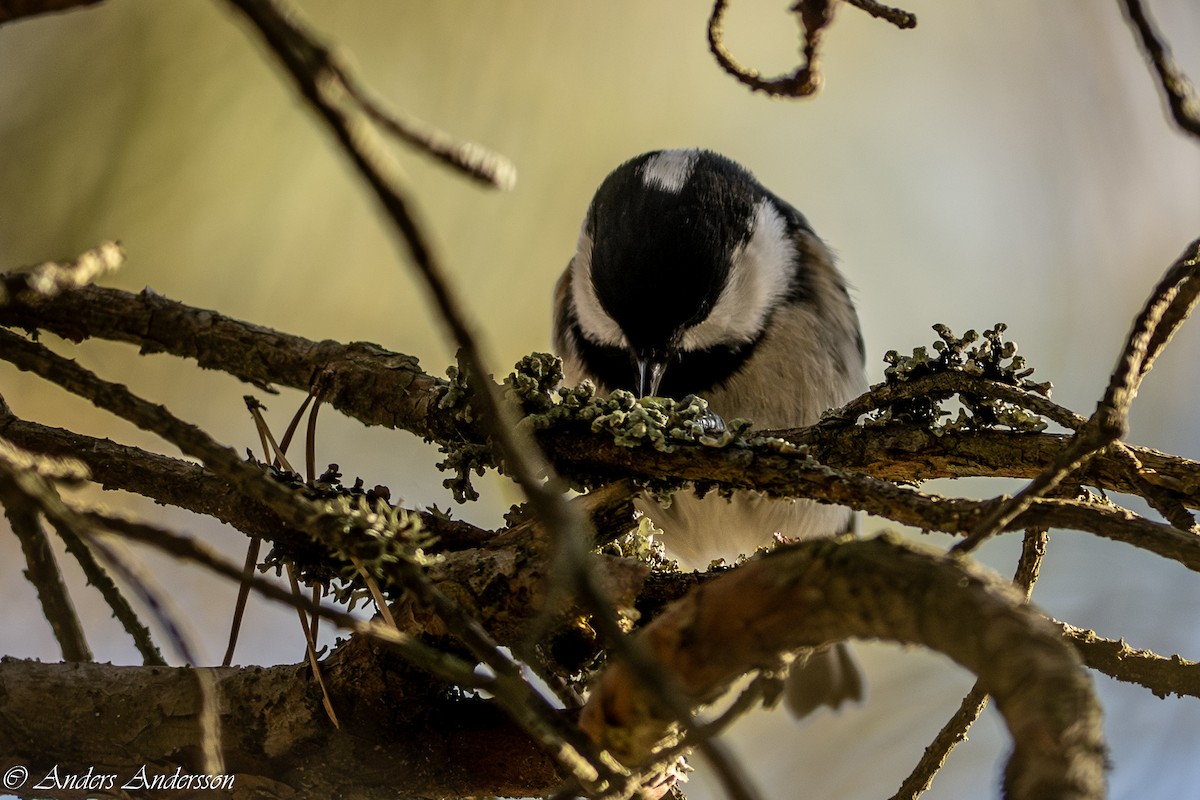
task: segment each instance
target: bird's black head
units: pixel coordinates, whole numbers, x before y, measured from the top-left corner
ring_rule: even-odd
[[[617,167],[599,187],[588,210],[571,273],[575,338],[582,360],[606,387],[679,397],[689,393],[701,394],[726,380],[743,363],[762,330],[772,302],[794,275],[793,248],[786,246],[787,227],[803,223],[803,218],[768,192],[740,165],[715,153],[701,150],[666,150],[641,155]]]
[[[592,203],[588,223],[592,243],[591,278],[601,305],[620,327],[634,352],[648,356],[664,356],[677,349],[683,330],[702,321],[711,310],[727,280],[733,253],[749,236],[753,219],[752,179],[739,166],[719,156],[692,151],[666,151],[637,158],[619,167],[601,184]]]

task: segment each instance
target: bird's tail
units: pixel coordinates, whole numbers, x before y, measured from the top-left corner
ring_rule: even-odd
[[[799,655],[792,665],[785,685],[785,701],[792,714],[798,718],[803,718],[824,704],[836,710],[846,700],[861,701],[864,695],[864,682],[862,674],[847,645],[842,642],[831,646],[807,651]]]

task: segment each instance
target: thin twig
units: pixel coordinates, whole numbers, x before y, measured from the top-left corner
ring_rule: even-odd
[[[890,800],[914,800],[930,788],[933,780],[955,747],[966,740],[968,731],[987,706],[989,697],[981,681],[977,680],[956,711],[926,748],[917,764]],[[1040,571],[1040,565],[1047,546],[1048,534],[1045,528],[1030,528],[1025,533],[1020,556],[1014,574],[1013,583],[1023,592],[1027,603]]]
[[[871,387],[864,393],[840,408],[832,410],[822,417],[819,427],[824,428],[852,425],[865,414],[888,407],[903,400],[921,397],[948,397],[954,394],[963,393],[998,399],[1026,409],[1066,428],[1075,430],[1085,425],[1088,419],[1036,393],[1016,386],[958,370],[949,370],[929,374],[896,383],[880,383]]]
[[[362,620],[337,608],[316,605],[303,596],[298,596],[260,575],[253,575],[249,582],[253,591],[270,600],[328,620],[342,628],[369,636],[394,647],[413,664],[446,681],[468,688],[492,689],[491,682],[476,674],[471,664],[423,643],[417,638],[376,623]],[[234,581],[241,581],[242,570],[200,541],[143,523],[111,517],[93,512],[88,517],[117,535],[154,547],[178,560],[198,564],[218,575]]]
[[[327,684],[325,682],[316,652],[316,644],[311,634],[309,623],[309,617],[303,609],[300,602],[294,602],[294,606],[298,615],[306,646],[306,654],[312,674],[321,691],[323,708],[336,729],[341,727],[334,709]],[[303,599],[300,587],[296,577],[296,569],[289,563],[286,570],[292,594],[294,601],[299,601]]]
[[[479,182],[497,189],[508,190],[515,186],[517,175],[516,167],[508,158],[477,143],[458,140],[449,134],[422,120],[404,116],[395,111],[386,109],[380,100],[372,96],[367,88],[349,76],[344,64],[335,62],[334,66],[350,94],[357,100],[369,117],[383,128],[404,141],[417,146],[437,159]]]
[[[81,465],[70,460],[57,460],[35,457],[9,445],[7,441],[0,440],[0,470],[15,487],[32,502],[55,529],[68,551],[78,562],[88,582],[99,591],[125,629],[130,634],[146,665],[161,665],[165,663],[147,628],[139,619],[111,578],[95,560],[94,556],[76,532],[86,533],[90,526],[64,503],[47,476],[79,477]],[[7,405],[0,399],[0,415],[10,415]]]
[[[1172,116],[1180,128],[1190,134],[1200,137],[1200,100],[1192,83],[1179,67],[1172,56],[1169,48],[1156,29],[1141,0],[1122,0],[1126,15],[1138,36],[1143,50],[1157,74]]]
[[[917,764],[890,800],[914,800],[930,788],[933,780],[953,749],[967,738],[966,733],[988,705],[988,694],[977,681],[963,699],[959,707],[926,748]]]
[[[0,25],[13,21],[40,15],[67,11],[104,2],[104,0],[3,0],[0,4]]]
[[[724,16],[728,6],[728,0],[716,0],[707,25],[707,34],[710,51],[721,68],[751,90],[778,97],[806,97],[816,93],[823,82],[818,67],[817,53],[822,30],[829,23],[833,4],[827,0],[799,0],[792,9],[801,28],[802,62],[792,73],[765,80],[757,70],[744,66],[733,56],[724,43]]]
[[[99,592],[133,642],[141,657],[145,666],[165,666],[166,662],[148,627],[138,616],[124,595],[108,573],[96,559],[86,540],[76,532],[82,526],[60,515],[53,515],[50,520],[67,551],[78,563],[88,584]]]
[[[1149,650],[1132,647],[1124,640],[1111,640],[1099,636],[1093,631],[1079,628],[1063,623],[1057,623],[1065,636],[1074,646],[1087,666],[1120,681],[1139,685],[1149,690],[1157,697],[1164,698],[1170,695],[1200,697],[1200,662],[1185,659],[1178,655],[1164,657]]]
[[[896,7],[892,7],[870,0],[845,0],[850,4],[869,14],[873,17],[887,21],[901,29],[908,29],[915,28],[917,24],[917,19],[915,14]]]
[[[821,87],[823,80],[819,67],[819,48],[823,31],[831,22],[836,0],[795,0],[789,9],[796,17],[801,33],[801,62],[791,73],[772,78],[763,78],[758,70],[744,66],[733,56],[724,43],[724,16],[728,7],[728,0],[715,0],[707,25],[707,37],[710,51],[722,69],[753,91],[761,91],[770,96],[799,98],[814,95]],[[901,29],[910,29],[917,25],[916,15],[901,9],[887,6],[873,0],[846,0],[852,5],[879,19],[887,21]]]
[[[246,607],[250,590],[249,578],[253,576],[261,550],[262,539],[257,536],[250,536],[243,567],[243,579],[240,583],[233,613],[226,650],[222,662],[222,667],[231,665]]]
[[[37,501],[29,497],[15,482],[10,463],[0,458],[0,498],[13,532],[19,541],[26,561],[25,576],[35,589],[45,617],[48,621],[61,650],[65,662],[88,662],[92,660],[92,653],[44,528],[39,518]]]
[[[247,548],[243,569],[243,578],[240,583],[231,622],[227,646],[222,662],[222,666],[229,666],[232,662],[250,591],[249,579],[257,565],[261,548],[262,538],[256,535],[251,535]],[[285,433],[282,445],[276,444],[272,434],[261,413],[263,406],[254,398],[248,395],[243,398],[251,415],[263,449],[265,463],[274,463],[283,468],[291,470],[291,465],[284,467],[286,460],[283,456],[303,410],[311,399],[311,393],[305,400]]]
[[[1175,527],[1193,534],[1200,534],[1200,526],[1179,497],[1154,480],[1155,476],[1153,470],[1147,470],[1132,448],[1119,441],[1109,447],[1109,452],[1119,461],[1125,465],[1129,481],[1137,488],[1138,494]]]
[[[952,548],[952,552],[961,554],[971,551],[987,538],[1004,529],[1037,499],[1053,491],[1065,477],[1077,469],[1098,452],[1127,434],[1129,409],[1146,374],[1180,325],[1186,320],[1200,295],[1200,239],[1193,242],[1167,271],[1135,320],[1104,396],[1086,425],[1079,429],[1070,444],[1047,470],[1041,473],[1015,496],[998,505],[975,526],[967,537]]]

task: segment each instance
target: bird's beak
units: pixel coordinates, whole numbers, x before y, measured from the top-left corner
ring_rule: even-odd
[[[667,365],[665,361],[652,358],[646,358],[638,357],[636,363],[638,373],[637,382],[637,394],[638,398],[656,396],[661,381]]]

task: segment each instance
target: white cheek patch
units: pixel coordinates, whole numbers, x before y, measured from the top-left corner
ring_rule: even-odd
[[[644,186],[674,194],[679,194],[690,178],[699,157],[699,150],[680,150],[665,150],[648,159],[639,169]]]
[[[592,262],[593,242],[591,236],[586,231],[586,219],[579,236],[576,254],[571,264],[572,275],[571,284],[572,300],[580,327],[588,339],[598,344],[626,348],[628,344],[619,325],[603,308],[596,293],[592,278]]]
[[[767,312],[776,306],[787,292],[795,270],[795,249],[787,233],[784,219],[767,199],[763,199],[756,205],[753,231],[748,241],[732,255],[729,278],[708,316],[701,322],[685,331],[682,340],[683,350],[701,350],[720,345],[738,345],[750,342],[761,332]]]

